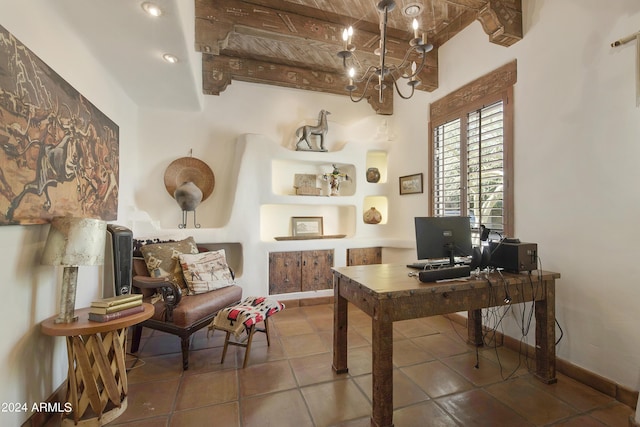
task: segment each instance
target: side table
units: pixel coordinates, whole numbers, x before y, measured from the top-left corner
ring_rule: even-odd
[[[72,404],[72,417],[64,416],[61,425],[95,425],[100,426],[112,421],[126,410],[128,387],[125,359],[127,328],[146,320],[154,314],[154,308],[151,304],[143,303],[144,311],[108,322],[93,322],[88,319],[89,308],[77,310],[78,320],[71,323],[54,324],[57,314],[41,322],[41,331],[48,336],[66,336],[68,359],[67,402]]]

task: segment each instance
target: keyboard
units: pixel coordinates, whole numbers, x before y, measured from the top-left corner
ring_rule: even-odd
[[[424,270],[430,268],[438,268],[445,267],[449,265],[449,260],[447,259],[438,260],[424,261],[420,261],[412,263],[406,265],[408,268]],[[470,265],[471,261],[471,257],[456,257],[455,260],[456,264]]]
[[[443,268],[427,270],[423,270],[418,273],[419,279],[422,283],[435,282],[441,280],[454,279],[458,278],[469,277],[471,272],[471,268],[465,265],[463,266],[445,267]]]

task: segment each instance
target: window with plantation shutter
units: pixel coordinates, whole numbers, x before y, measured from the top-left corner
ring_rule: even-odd
[[[515,61],[436,102],[431,106],[430,164],[432,169],[430,187],[430,214],[436,216],[471,216],[475,245],[479,244],[479,231],[481,224],[497,233],[507,236],[513,234],[513,187],[512,183],[513,169],[511,154],[513,127],[512,87],[515,82]],[[473,102],[462,102],[473,98]]]

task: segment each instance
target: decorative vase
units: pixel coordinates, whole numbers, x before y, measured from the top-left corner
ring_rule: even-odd
[[[192,181],[187,181],[177,187],[174,193],[174,197],[178,204],[182,209],[184,211],[195,211],[196,207],[199,205],[202,200],[203,194],[201,190]]]
[[[379,182],[380,178],[380,173],[378,169],[379,168],[372,167],[368,168],[366,174],[366,178],[368,182],[375,183]]]
[[[382,219],[382,215],[381,214],[375,207],[371,207],[370,209],[364,212],[363,217],[364,222],[368,224],[376,224],[380,223]]]

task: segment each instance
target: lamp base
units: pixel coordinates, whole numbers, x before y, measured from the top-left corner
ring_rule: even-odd
[[[60,301],[60,312],[54,323],[58,324],[61,323],[71,323],[77,321],[78,319],[74,312],[75,308],[75,301],[77,284],[78,266],[64,266],[63,278]]]

